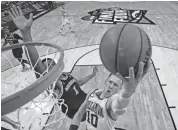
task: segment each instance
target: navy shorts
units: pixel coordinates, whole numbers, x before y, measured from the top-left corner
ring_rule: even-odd
[[[22,58],[23,54],[23,49],[21,48],[14,48],[16,49],[12,49],[12,52],[15,58]]]

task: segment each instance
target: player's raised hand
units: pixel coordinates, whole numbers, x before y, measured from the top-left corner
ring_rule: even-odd
[[[124,77],[119,73],[114,74],[124,82],[124,89],[129,92],[135,92],[136,88],[142,79],[148,71],[148,70],[150,66],[150,61],[149,61],[144,69],[144,63],[142,62],[140,62],[138,71],[136,75],[135,76],[134,69],[135,68],[131,67],[129,69],[129,77],[127,78]]]
[[[98,67],[96,65],[93,69],[93,75],[97,75],[96,74],[98,71]]]
[[[30,30],[30,29],[32,25],[33,19],[33,15],[31,12],[29,19],[26,19],[24,16],[22,11],[19,6],[15,7],[17,6],[13,6],[10,10],[12,11],[10,12],[9,13],[18,29],[21,31],[26,31]]]

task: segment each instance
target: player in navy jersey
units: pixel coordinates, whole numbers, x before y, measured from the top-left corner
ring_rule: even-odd
[[[75,113],[78,109],[85,99],[86,95],[82,90],[80,87],[90,80],[93,76],[94,77],[97,71],[97,68],[95,67],[92,74],[86,77],[79,80],[76,80],[72,75],[68,73],[64,73],[60,76],[55,85],[55,92],[56,92],[61,96],[62,94],[62,98],[66,101],[64,102],[68,105],[68,109],[67,116],[72,119]],[[21,11],[20,7],[15,7],[15,6],[11,8],[11,12],[10,14],[13,20],[17,27],[20,31],[23,37],[24,41],[24,42],[28,42],[32,41],[31,32],[31,28],[33,20],[33,14],[30,14],[30,15],[29,19],[27,19],[23,16],[22,9]],[[31,60],[33,65],[35,65],[35,66],[34,70],[39,73],[42,74],[46,71],[46,66],[49,64],[50,60],[44,60],[42,61],[39,57],[39,55],[37,49],[36,50],[35,46],[27,46],[28,54],[29,52],[29,57]],[[40,76],[36,74],[37,79]],[[66,108],[62,108],[64,112],[65,109]],[[55,65],[55,63],[52,64]]]
[[[9,43],[10,45],[17,44],[20,42],[17,40],[22,40],[24,39],[17,34],[15,33],[10,33],[10,31],[8,27],[7,26],[2,29],[2,30],[4,34],[4,39],[5,41],[3,45],[2,46],[2,47],[7,45]],[[18,48],[12,49],[13,56],[20,62],[23,67],[22,70],[22,72],[29,69],[28,68],[25,64],[29,64],[29,62],[21,57],[23,57],[23,51],[22,47],[20,47]]]
[[[98,71],[96,66],[95,68],[94,66],[93,73],[81,79],[78,79],[78,80],[75,78],[69,73],[65,73],[64,71],[58,79],[56,85],[54,89],[56,93],[57,93],[60,98],[65,100],[65,104],[67,104],[68,108],[67,116],[70,118],[74,118],[73,117],[78,110],[80,106],[81,106],[85,99],[87,94],[81,89],[81,86],[85,84],[96,75],[97,71]],[[42,60],[42,62],[46,67],[50,65],[49,70],[56,64],[53,60],[49,58],[46,58]],[[66,109],[63,105],[62,110],[64,113],[66,110]],[[84,115],[82,120],[85,120],[85,115]]]

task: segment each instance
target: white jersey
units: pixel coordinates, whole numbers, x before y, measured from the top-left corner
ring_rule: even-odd
[[[99,94],[101,93],[101,90],[94,90],[96,91],[92,92],[88,98],[88,106],[86,110],[87,114],[86,125],[87,123],[86,128],[86,130],[116,130],[114,129],[115,123],[116,122],[112,119],[110,117],[107,112],[106,107],[106,103],[108,99],[107,98],[105,99],[100,99],[98,95]]]
[[[60,12],[62,16],[62,17],[66,17],[67,13],[68,12],[64,9],[62,8],[61,7]]]

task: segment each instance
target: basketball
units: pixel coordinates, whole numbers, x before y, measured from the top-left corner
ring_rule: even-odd
[[[151,59],[152,52],[152,48],[150,40],[148,36],[145,31],[134,25],[128,24],[119,24],[107,30],[105,34],[103,36],[101,40],[99,51],[100,53],[100,57],[103,64],[107,70],[114,74],[118,71],[122,76],[127,77],[129,76],[129,69],[130,67],[134,67],[134,71],[136,75],[139,65],[140,62],[144,62],[146,67],[147,62]]]

